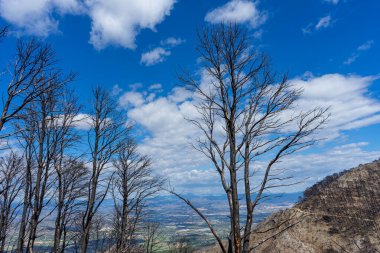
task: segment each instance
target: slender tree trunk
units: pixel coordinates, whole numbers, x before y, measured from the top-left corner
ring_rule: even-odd
[[[86,226],[82,232],[81,243],[80,248],[80,252],[82,253],[86,253],[87,251],[89,240],[90,231],[90,227],[88,225],[87,228]]]
[[[63,229],[63,236],[62,234],[63,238],[63,241],[62,246],[60,252],[61,253],[63,253],[64,252],[66,248],[66,245],[67,231],[65,226]]]
[[[81,246],[80,252],[82,253],[86,253],[87,251],[90,235],[90,229],[92,221],[95,203],[97,188],[97,178],[95,174],[92,184],[91,188],[90,197],[88,204],[87,212],[84,218],[83,217],[84,221],[82,225]]]
[[[62,219],[63,197],[62,186],[62,178],[61,174],[58,173],[58,197],[57,214],[55,224],[54,243],[53,247],[53,251],[54,253],[58,253],[60,249],[60,244],[62,232],[62,224],[63,226]]]
[[[4,193],[4,197],[1,209],[0,224],[0,239],[1,243],[0,248],[0,252],[4,252],[5,243],[7,226],[8,226],[7,221],[7,217],[8,217],[6,208],[8,204],[7,201],[8,198],[7,189]],[[8,187],[7,185],[6,187]]]
[[[249,173],[250,161],[249,157],[250,147],[250,143],[247,139],[247,142],[245,143],[244,158],[245,156],[244,163],[244,186],[245,192],[246,206],[246,210],[247,212],[246,217],[245,228],[243,238],[243,253],[249,253],[250,245],[251,233],[253,218],[252,200],[251,195],[250,175]]]
[[[237,175],[236,164],[236,154],[235,131],[234,112],[231,112],[231,118],[228,123],[228,128],[230,139],[230,163],[229,165],[231,190],[232,198],[232,211],[231,215],[232,223],[232,234],[234,253],[241,253],[241,247],[240,222],[240,211],[238,191]]]
[[[26,179],[24,197],[23,204],[23,208],[19,231],[17,247],[16,251],[17,253],[21,253],[23,252],[24,244],[27,222],[27,218],[29,206],[30,189],[31,169],[30,161],[27,161],[26,172]]]

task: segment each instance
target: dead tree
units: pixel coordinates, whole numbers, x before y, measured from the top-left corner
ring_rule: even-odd
[[[163,234],[160,227],[160,223],[148,222],[145,226],[144,241],[144,245],[145,253],[153,253],[159,251],[161,248],[161,239],[163,235]]]
[[[6,91],[3,95],[3,103],[1,108],[0,123],[0,132],[2,132],[5,123],[17,118],[22,110],[50,87],[48,83],[57,78],[59,71],[54,67],[55,61],[54,53],[51,47],[36,40],[32,40],[28,41],[18,41],[17,48],[16,58],[13,64],[8,68],[8,72],[4,79],[7,83]],[[6,33],[6,30],[1,30],[0,33]],[[2,139],[7,135],[1,134]]]
[[[85,209],[82,216],[80,252],[86,253],[90,237],[90,230],[93,218],[108,193],[111,182],[108,168],[112,159],[119,151],[128,138],[129,128],[126,124],[126,121],[117,109],[117,104],[112,98],[108,91],[98,87],[93,90],[93,99],[91,105],[90,112],[91,128],[88,133],[88,142],[91,167],[87,184],[86,195],[86,202]]]
[[[102,213],[97,213],[94,217],[92,222],[91,229],[91,233],[93,236],[94,243],[90,246],[92,246],[90,250],[88,250],[95,253],[102,252],[111,252],[110,248],[111,248],[112,243],[111,242],[112,238],[111,231],[113,231],[109,229],[109,223],[111,222],[109,218],[106,214]]]
[[[75,220],[80,212],[80,208],[84,204],[81,198],[85,197],[86,183],[85,185],[88,175],[88,169],[83,162],[82,162],[76,158],[66,157],[61,161],[59,163],[59,168],[56,167],[57,173],[57,191],[56,216],[54,238],[53,252],[64,252],[67,246],[72,240],[71,236],[69,234],[69,228],[75,226]]]
[[[141,155],[137,149],[137,145],[131,138],[122,146],[113,162],[116,171],[112,182],[112,186],[111,190],[114,201],[115,212],[114,223],[114,231],[116,243],[116,248],[117,252],[130,252],[134,246],[137,233],[141,227],[142,218],[145,212],[146,203],[147,199],[157,192],[162,185],[162,180],[152,174],[151,161],[149,157]]]
[[[16,225],[13,222],[17,215],[20,205],[17,201],[16,198],[21,195],[24,184],[24,165],[22,157],[12,152],[10,154],[4,157],[0,158],[0,202],[0,252],[4,252],[6,246],[10,226]]]
[[[209,83],[202,83],[189,74],[185,74],[180,78],[186,87],[195,93],[195,101],[199,116],[189,120],[203,133],[195,147],[211,161],[220,177],[220,181],[228,200],[230,216],[230,225],[232,248],[234,253],[249,252],[254,211],[263,196],[264,191],[273,187],[287,184],[281,183],[285,178],[278,175],[274,171],[275,165],[285,157],[316,142],[314,133],[323,126],[327,119],[326,109],[316,108],[310,111],[301,112],[301,108],[296,108],[296,103],[302,91],[292,86],[285,76],[279,78],[271,71],[269,62],[264,55],[260,55],[251,48],[250,39],[245,30],[237,25],[231,24],[226,25],[222,24],[208,28],[199,33],[200,44],[198,48],[205,73],[208,77]],[[185,200],[207,223],[219,243],[222,251],[226,253],[226,248],[208,220],[190,201]],[[258,170],[255,162],[259,161],[266,164]],[[242,223],[241,208],[245,209],[245,219]],[[239,194],[244,194],[244,200],[240,199]]]
[[[56,107],[56,111],[59,112],[55,119],[50,127],[52,130],[52,141],[56,146],[52,162],[55,171],[55,175],[56,207],[56,214],[54,238],[53,252],[59,252],[63,251],[66,244],[65,239],[61,245],[62,236],[63,238],[67,229],[67,225],[76,206],[79,198],[84,196],[83,191],[85,187],[84,182],[86,178],[87,170],[83,162],[78,161],[79,157],[69,157],[68,154],[79,141],[79,134],[75,131],[76,119],[80,109],[76,99],[71,92],[67,91],[62,96]]]
[[[22,252],[23,247],[26,234],[26,226],[29,224],[27,242],[27,252],[32,252],[37,235],[37,228],[44,217],[40,217],[43,210],[52,200],[54,193],[52,177],[54,169],[53,163],[59,152],[58,143],[55,139],[55,132],[58,130],[55,128],[56,122],[61,120],[61,112],[58,108],[58,100],[62,98],[62,91],[66,83],[71,80],[71,77],[61,79],[56,76],[55,80],[49,78],[49,82],[41,81],[45,84],[40,88],[44,91],[37,96],[35,101],[29,103],[28,107],[24,108],[23,113],[20,117],[22,118],[22,123],[17,124],[19,142],[24,151],[25,161],[26,178],[24,202],[24,206],[20,228],[18,248],[18,252]]]

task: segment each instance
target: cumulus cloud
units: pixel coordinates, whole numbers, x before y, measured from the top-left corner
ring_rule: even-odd
[[[140,63],[145,65],[146,66],[150,66],[155,65],[162,62],[166,60],[166,56],[167,57],[171,55],[171,52],[161,47],[156,47],[150,51],[146,52],[141,55]]]
[[[370,96],[369,87],[373,82],[379,78],[378,76],[366,76],[364,77],[352,75],[328,74],[318,77],[311,77],[305,80],[301,78],[296,78],[290,81],[295,87],[302,88],[304,91],[300,99],[297,103],[299,108],[307,110],[317,107],[324,107],[329,106],[331,115],[327,126],[324,132],[327,138],[335,138],[339,136],[341,131],[355,129],[373,124],[380,123],[380,102]]]
[[[128,118],[148,132],[140,144],[141,153],[152,156],[155,170],[163,175],[169,175],[173,185],[181,191],[193,191],[195,187],[199,193],[215,193],[219,188],[219,181],[216,173],[209,161],[200,153],[190,146],[201,134],[198,129],[185,119],[198,116],[194,103],[195,96],[187,90],[177,87],[165,96],[150,96],[156,92],[152,88],[149,94],[141,93],[139,103],[130,104],[128,112]],[[345,134],[345,131],[380,123],[380,102],[370,96],[369,87],[379,77],[375,76],[362,76],[335,74],[329,74],[321,76],[313,76],[310,72],[309,75],[289,80],[296,87],[304,89],[304,93],[298,102],[298,106],[303,112],[318,106],[323,107],[330,106],[331,118],[324,131],[320,133],[320,137],[326,138],[326,141],[331,141]],[[318,154],[309,151],[307,154],[292,156],[283,161],[280,165],[292,169],[298,179],[310,178],[302,184],[285,190],[298,191],[327,175],[337,171],[355,166],[359,163],[370,161],[378,157],[379,152],[366,151],[364,143],[356,143],[348,145],[341,145],[330,149]],[[202,73],[201,83],[206,87],[210,79]]]
[[[138,92],[132,91],[131,92],[127,92],[122,95],[119,99],[119,105],[125,108],[132,106],[134,107],[142,105],[144,103],[144,99],[142,94]]]
[[[87,2],[89,9],[89,15],[92,20],[92,25],[90,35],[90,43],[94,45],[94,48],[101,49],[109,45],[116,45],[131,49],[136,48],[135,39],[140,29],[148,29],[155,30],[155,26],[163,21],[166,16],[170,14],[170,12],[176,0],[157,0],[153,1],[147,0],[141,0],[137,1],[133,0],[89,0]]]
[[[0,13],[1,17],[14,26],[18,32],[41,36],[45,36],[58,31],[59,21],[59,16],[69,15],[88,15],[91,19],[91,29],[89,42],[97,49],[102,49],[110,45],[120,46],[126,48],[134,49],[136,47],[135,40],[141,29],[150,29],[154,31],[157,24],[161,23],[170,13],[176,0],[138,0],[140,1],[129,0],[36,0],[32,1],[28,0],[0,0]]]
[[[243,0],[232,0],[224,5],[217,8],[207,13],[205,17],[205,21],[215,24],[216,23],[225,22],[248,23],[253,27],[256,28],[265,23],[268,17],[265,11],[259,10],[256,2],[249,1]]]
[[[163,91],[162,90],[162,84],[158,83],[156,83],[151,85],[150,85],[148,89],[151,90],[159,92]]]
[[[74,119],[74,126],[79,130],[87,130],[91,129],[92,124],[92,120],[90,115],[88,114],[81,113],[77,115],[76,115]]]
[[[160,42],[161,46],[153,48],[152,50],[146,52],[141,55],[140,63],[145,65],[146,66],[151,66],[165,61],[167,57],[171,55],[171,50],[175,47],[185,43],[185,40],[181,38],[171,37],[168,38]]]
[[[3,19],[17,27],[19,32],[40,36],[45,37],[52,33],[58,32],[58,19],[52,13],[58,13],[59,15],[72,14],[77,14],[83,12],[84,8],[81,2],[76,0],[67,0],[63,1],[53,0],[37,0],[33,1],[25,0],[15,0],[11,1],[5,0],[0,0],[0,14]]]

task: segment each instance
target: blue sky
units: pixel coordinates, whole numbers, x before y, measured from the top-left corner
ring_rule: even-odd
[[[137,124],[137,132],[142,152],[152,156],[157,173],[169,176],[176,186],[182,190],[209,194],[219,192],[217,177],[205,158],[189,147],[189,143],[200,133],[182,118],[193,113],[191,95],[177,87],[176,73],[181,67],[198,74],[206,81],[197,62],[198,55],[195,49],[197,42],[196,31],[204,26],[221,21],[234,21],[246,27],[254,40],[254,46],[271,57],[273,68],[280,72],[289,72],[290,81],[306,90],[299,104],[305,108],[321,105],[333,107],[331,122],[321,134],[327,140],[316,147],[294,156],[283,162],[299,178],[308,178],[305,183],[286,189],[290,191],[299,191],[328,174],[376,159],[380,153],[380,79],[380,15],[380,2],[376,0],[291,0],[287,1],[269,0],[254,1],[242,0],[223,1],[187,0],[86,0],[0,0],[1,23],[10,25],[10,36],[1,44],[0,51],[2,55],[0,62],[4,67],[14,51],[15,40],[20,37],[36,36],[52,44],[64,70],[77,72],[78,77],[73,84],[84,104],[88,101],[92,86],[101,85],[112,90],[129,119]]]

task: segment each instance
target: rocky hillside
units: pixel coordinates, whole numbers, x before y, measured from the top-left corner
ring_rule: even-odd
[[[306,190],[302,199],[292,208],[274,214],[269,217],[256,228],[253,238],[252,252],[269,253],[353,253],[380,253],[380,160],[329,176]],[[197,252],[219,252],[218,247],[211,247]]]
[[[321,253],[348,252],[352,253],[359,252],[367,253],[380,252],[380,161],[375,161],[369,164],[361,165],[353,169],[329,176],[305,191],[303,199],[294,207],[271,216],[256,229],[259,233],[255,235],[254,246],[257,252],[300,252]]]

